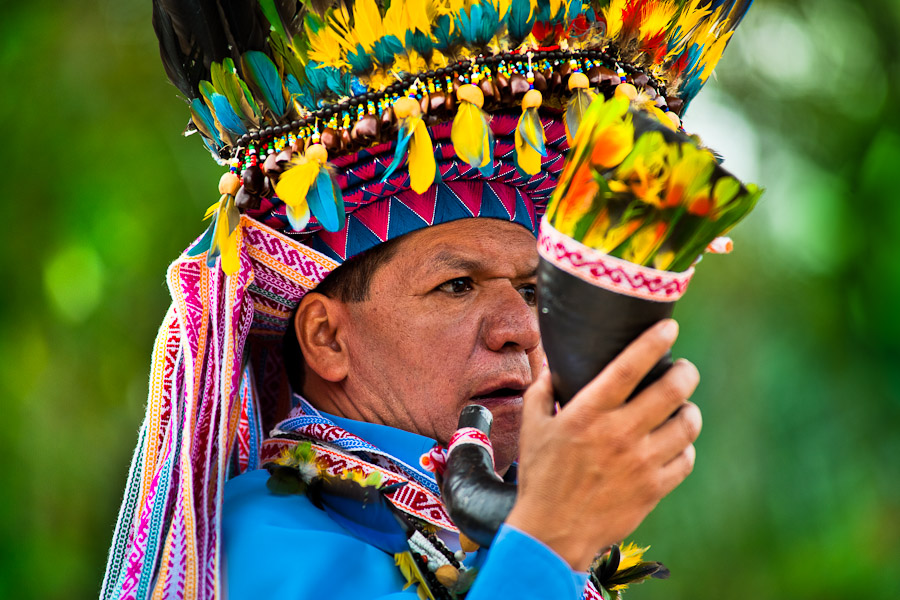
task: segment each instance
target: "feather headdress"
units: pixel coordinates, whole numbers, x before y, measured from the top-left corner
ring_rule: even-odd
[[[449,121],[457,157],[489,176],[494,170],[493,140],[488,125],[492,114],[521,112],[515,132],[515,165],[524,176],[537,174],[547,154],[541,113],[563,109],[567,136],[571,142],[592,99],[612,95],[619,84],[629,83],[677,124],[687,105],[710,75],[750,2],[734,0],[400,0],[344,0],[336,2],[302,2],[298,0],[155,0],[153,16],[167,75],[190,102],[190,130],[199,132],[216,158],[243,180],[233,199],[238,211],[254,213],[263,198],[285,206],[285,229],[297,232],[326,228],[344,208],[340,186],[327,176],[329,161],[381,143],[393,143],[393,157],[382,182],[408,161],[411,189],[420,194],[441,178],[428,128]],[[306,176],[291,175],[293,181],[310,179],[312,166],[304,157],[311,149],[321,167],[314,185],[279,185],[279,178],[304,165]],[[278,189],[292,189],[289,200],[281,198]],[[314,195],[310,202],[298,190]],[[217,215],[209,229],[216,230]]]

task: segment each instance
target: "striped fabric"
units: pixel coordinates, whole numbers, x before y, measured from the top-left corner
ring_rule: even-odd
[[[338,160],[348,213],[347,225],[342,232],[293,235],[285,229],[284,207],[276,198],[251,215],[242,216],[238,236],[239,270],[230,277],[205,265],[205,256],[182,256],[169,267],[167,281],[173,302],[161,327],[154,348],[147,410],[127,483],[101,593],[103,600],[149,598],[221,599],[220,544],[222,488],[227,478],[259,466],[260,439],[291,408],[290,392],[281,355],[281,339],[298,301],[343,261],[384,241],[424,227],[464,218],[491,217],[519,223],[536,234],[539,218],[562,168],[567,147],[562,124],[546,120],[548,154],[541,174],[529,179],[515,169],[512,145],[513,117],[499,116],[491,124],[498,142],[494,175],[488,179],[455,157],[449,138],[449,124],[433,128],[442,180],[422,195],[410,191],[408,173],[398,172],[386,182],[380,181],[392,154],[389,144]]]

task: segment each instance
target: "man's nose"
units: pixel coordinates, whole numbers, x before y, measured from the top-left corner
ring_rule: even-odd
[[[491,296],[491,300],[486,307],[482,323],[483,327],[483,337],[488,348],[493,351],[498,352],[509,350],[530,352],[540,344],[540,337],[535,306],[528,304],[518,290],[510,282],[498,287]]]

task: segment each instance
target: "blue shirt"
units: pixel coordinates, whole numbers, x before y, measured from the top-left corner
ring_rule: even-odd
[[[391,556],[357,538],[312,504],[305,495],[274,495],[266,489],[268,471],[256,469],[233,479],[225,484],[222,526],[222,548],[226,599],[237,600],[276,597],[283,599],[356,599],[413,600],[417,597],[414,585],[403,591],[406,581]],[[482,549],[467,556],[466,565],[480,564],[475,583],[467,596],[467,600],[482,600],[510,597],[525,599],[554,598],[574,600],[582,597],[587,574],[573,571],[558,555],[542,543],[517,529],[504,524],[489,550]],[[432,448],[435,442],[429,438],[381,425],[360,422],[327,415],[339,426],[369,442],[427,477],[432,476],[419,465],[419,457]]]

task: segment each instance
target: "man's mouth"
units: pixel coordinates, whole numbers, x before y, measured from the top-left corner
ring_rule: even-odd
[[[486,406],[497,406],[505,404],[521,403],[525,387],[515,386],[504,386],[482,391],[471,397],[471,401]]]

